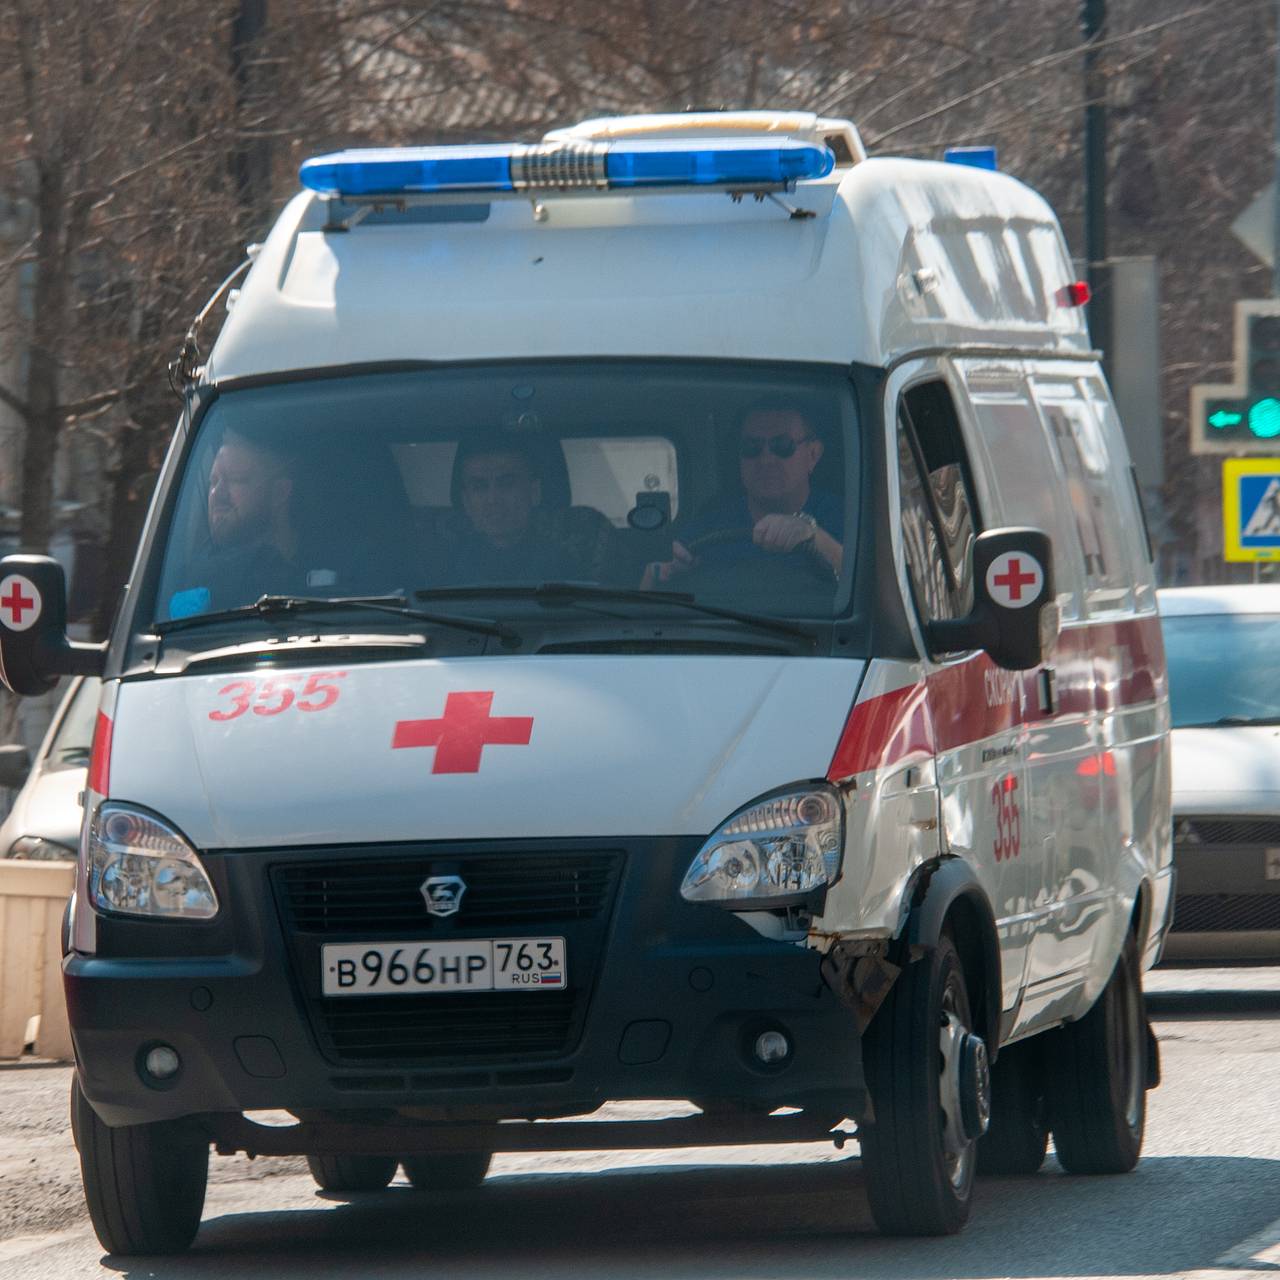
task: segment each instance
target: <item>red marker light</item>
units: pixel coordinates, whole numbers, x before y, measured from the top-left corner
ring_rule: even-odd
[[[1088,283],[1084,281],[1075,281],[1064,286],[1056,291],[1055,300],[1058,305],[1065,307],[1076,307],[1086,305],[1091,300],[1091,293]]]
[[[105,798],[109,792],[109,780],[112,739],[112,720],[100,711],[97,717],[92,743],[88,776],[88,788]]]

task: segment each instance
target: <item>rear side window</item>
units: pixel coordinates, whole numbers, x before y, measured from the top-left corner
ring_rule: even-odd
[[[1113,458],[1100,422],[1091,405],[1081,397],[1075,381],[1036,381],[1035,396],[1063,469],[1084,561],[1086,607],[1089,614],[1133,607],[1134,557],[1122,518],[1118,483],[1128,482],[1122,459]]]
[[[1005,364],[959,362],[958,367],[967,384],[969,399],[978,428],[975,449],[981,453],[981,465],[993,488],[993,504],[999,509],[988,512],[988,523],[1039,529],[1050,535],[1057,603],[1065,620],[1080,617],[1083,570],[1074,510],[1067,496],[1057,451],[1051,444],[1020,367]]]
[[[897,447],[903,534],[908,573],[918,613],[924,621],[964,617],[973,606],[972,549],[979,523],[969,465],[950,392],[942,381],[934,381],[916,386],[904,394],[898,410]]]

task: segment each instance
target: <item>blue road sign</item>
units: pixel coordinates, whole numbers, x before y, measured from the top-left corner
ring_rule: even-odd
[[[1223,466],[1224,555],[1228,561],[1280,560],[1280,459],[1246,458],[1225,460]]]

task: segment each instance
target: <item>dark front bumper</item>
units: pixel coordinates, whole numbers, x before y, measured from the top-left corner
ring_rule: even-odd
[[[698,839],[639,839],[232,852],[203,854],[223,906],[218,921],[205,926],[101,919],[97,955],[71,954],[63,964],[69,1012],[84,1092],[108,1124],[127,1124],[208,1112],[277,1109],[326,1114],[442,1108],[451,1116],[516,1117],[584,1113],[606,1100],[671,1098],[748,1103],[757,1108],[796,1104],[852,1115],[861,1107],[862,1071],[853,1018],[823,985],[816,952],[766,939],[728,911],[682,902],[677,887],[700,843]],[[325,942],[529,937],[564,936],[568,950],[568,987],[565,991],[324,998],[320,991],[320,948]],[[423,874],[458,873],[475,886],[456,915],[439,921],[427,914],[418,890]],[[144,1084],[139,1062],[157,1042],[176,1048],[184,1066],[169,1088]],[[785,1030],[795,1048],[784,1065],[767,1068],[755,1063],[750,1049],[761,1030]]]

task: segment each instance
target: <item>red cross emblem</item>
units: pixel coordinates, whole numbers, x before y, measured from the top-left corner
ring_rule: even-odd
[[[491,717],[490,710],[494,695],[491,691],[478,692],[451,692],[447,696],[442,718],[398,721],[394,731],[392,748],[436,747],[432,773],[474,773],[479,771],[483,748],[488,745],[528,745],[531,737],[533,717]]]
[[[25,630],[37,620],[40,612],[40,594],[30,580],[20,575],[9,575],[0,584],[0,619],[12,630]]]
[[[1031,602],[1039,592],[1043,579],[1043,573],[1037,561],[1032,557],[1019,553],[1005,553],[994,560],[987,570],[987,584],[989,592],[997,603],[1006,607],[1018,608]],[[1024,596],[1024,588],[1029,589]]]

